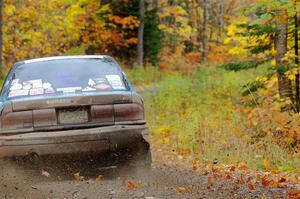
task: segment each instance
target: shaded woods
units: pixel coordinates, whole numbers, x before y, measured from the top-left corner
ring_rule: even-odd
[[[125,66],[134,84],[145,97],[152,139],[160,147],[169,147],[164,151],[173,151],[185,157],[192,156],[194,160],[210,162],[215,158],[228,163],[242,161],[259,168],[274,167],[288,170],[296,169],[299,164],[300,142],[299,112],[300,108],[299,75],[299,11],[300,3],[296,1],[261,0],[116,0],[4,0],[2,17],[3,23],[3,38],[2,72],[6,73],[13,63],[18,60],[56,55],[95,54],[107,54],[113,56]]]

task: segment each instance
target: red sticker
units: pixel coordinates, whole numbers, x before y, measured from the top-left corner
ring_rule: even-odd
[[[9,98],[13,97],[24,96],[28,95],[28,90],[13,90],[15,91],[10,91],[9,94],[8,98],[9,96]]]

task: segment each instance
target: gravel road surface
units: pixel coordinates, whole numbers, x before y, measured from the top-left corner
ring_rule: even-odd
[[[272,188],[258,187],[254,190],[250,190],[247,184],[239,184],[220,178],[211,182],[207,173],[197,173],[190,169],[173,168],[156,162],[153,164],[152,169],[140,169],[124,167],[120,168],[116,167],[110,167],[102,163],[107,160],[101,158],[89,157],[77,158],[53,157],[55,158],[31,159],[13,159],[0,161],[0,198],[11,198],[15,199],[22,198],[42,198],[65,198],[78,199],[109,198],[143,198],[147,199],[188,198],[194,199],[207,198],[262,198],[263,195],[267,198],[287,198],[290,190],[286,188]]]

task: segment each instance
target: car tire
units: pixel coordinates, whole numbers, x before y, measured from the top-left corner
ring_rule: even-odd
[[[134,166],[140,168],[151,169],[152,160],[152,156],[150,148],[142,154],[138,154],[140,155],[134,160],[135,162],[134,161]]]
[[[150,144],[143,139],[137,143],[137,149],[133,151],[135,155],[134,155],[135,157],[133,158],[134,162],[134,166],[138,168],[152,169],[151,168],[152,160],[152,156],[150,148]]]

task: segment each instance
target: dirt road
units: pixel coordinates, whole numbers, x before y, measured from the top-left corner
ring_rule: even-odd
[[[0,165],[0,198],[75,198],[82,199],[105,198],[139,198],[154,199],[177,198],[190,198],[194,199],[203,198],[262,198],[263,194],[266,198],[287,198],[291,192],[291,188],[266,188],[262,186],[251,190],[246,183],[239,184],[221,178],[216,179],[212,182],[209,174],[205,173],[201,174],[188,169],[177,169],[161,165],[155,161],[151,170],[107,167],[101,163],[102,159],[96,159],[87,157],[80,160],[67,160],[64,158],[55,158],[39,160],[1,160]]]

